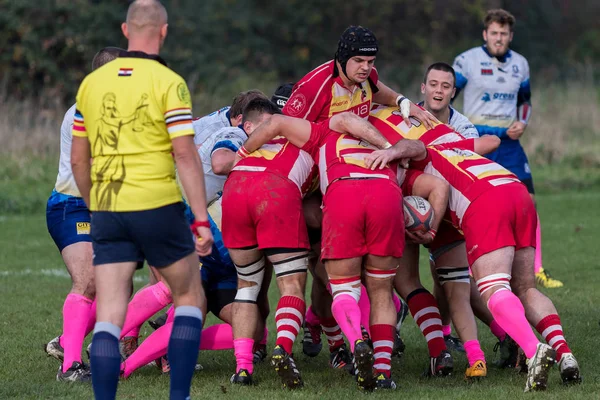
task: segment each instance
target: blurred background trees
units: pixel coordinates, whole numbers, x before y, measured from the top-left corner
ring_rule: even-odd
[[[376,64],[385,82],[400,88],[416,86],[426,65],[439,60],[451,62],[458,53],[481,43],[482,17],[488,8],[502,7],[512,12],[517,18],[513,48],[526,56],[531,64],[534,86],[594,74],[594,66],[600,65],[600,0],[379,0],[374,2],[349,0],[168,0],[163,2],[169,11],[169,33],[163,55],[171,67],[186,79],[201,108],[220,105],[240,90],[257,87],[270,92],[282,81],[295,81],[316,66],[333,57],[340,33],[350,24],[361,24],[373,30],[380,41],[381,50]],[[118,0],[0,0],[0,80],[4,93],[20,99],[47,93],[51,98],[71,102],[80,81],[89,72],[91,60],[97,50],[108,45],[125,47],[126,43],[120,31],[120,23],[124,20],[128,1]]]

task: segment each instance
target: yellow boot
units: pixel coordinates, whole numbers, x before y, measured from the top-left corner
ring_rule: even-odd
[[[487,367],[485,362],[480,360],[476,362],[475,362],[473,366],[467,368],[465,373],[465,377],[467,380],[475,378],[475,379],[482,378],[487,376]]]
[[[563,283],[562,282],[551,277],[551,275],[546,271],[545,271],[542,267],[538,273],[536,273],[536,281],[539,286],[546,288],[558,288],[563,287]]]

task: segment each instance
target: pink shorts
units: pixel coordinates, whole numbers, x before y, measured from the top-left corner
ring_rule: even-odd
[[[222,233],[225,247],[233,249],[257,246],[259,249],[274,248],[309,249],[308,235],[302,207],[302,199],[299,188],[292,182],[285,178],[268,172],[256,172],[234,171],[229,176],[224,187],[222,201]]]
[[[356,179],[338,180],[329,186],[323,200],[324,205],[322,226],[323,231],[321,256],[322,260],[331,259],[347,259],[366,255],[402,257],[405,243],[404,230],[404,222],[401,191],[397,184],[387,179],[374,179]]]
[[[473,201],[463,217],[462,228],[465,237],[468,261],[470,266],[481,256],[503,247],[513,246],[517,250],[527,247],[535,247],[536,241],[537,216],[534,204],[525,186],[520,183],[513,183],[505,185],[498,186],[484,193]]]

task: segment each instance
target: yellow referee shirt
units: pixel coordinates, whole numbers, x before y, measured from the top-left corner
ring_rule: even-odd
[[[87,137],[90,141],[93,160],[91,172],[92,186],[90,197],[90,211],[114,211],[119,212],[149,210],[181,201],[182,196],[176,181],[171,139],[185,135],[194,135],[192,123],[191,97],[185,81],[166,66],[160,57],[138,52],[122,52],[118,58],[89,74],[82,83],[77,94],[73,136]]]

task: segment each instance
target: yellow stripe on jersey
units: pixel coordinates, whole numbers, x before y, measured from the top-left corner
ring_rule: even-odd
[[[276,143],[267,143],[257,150],[249,154],[248,157],[264,158],[267,160],[273,160],[280,152],[285,150],[289,142],[284,144]]]

